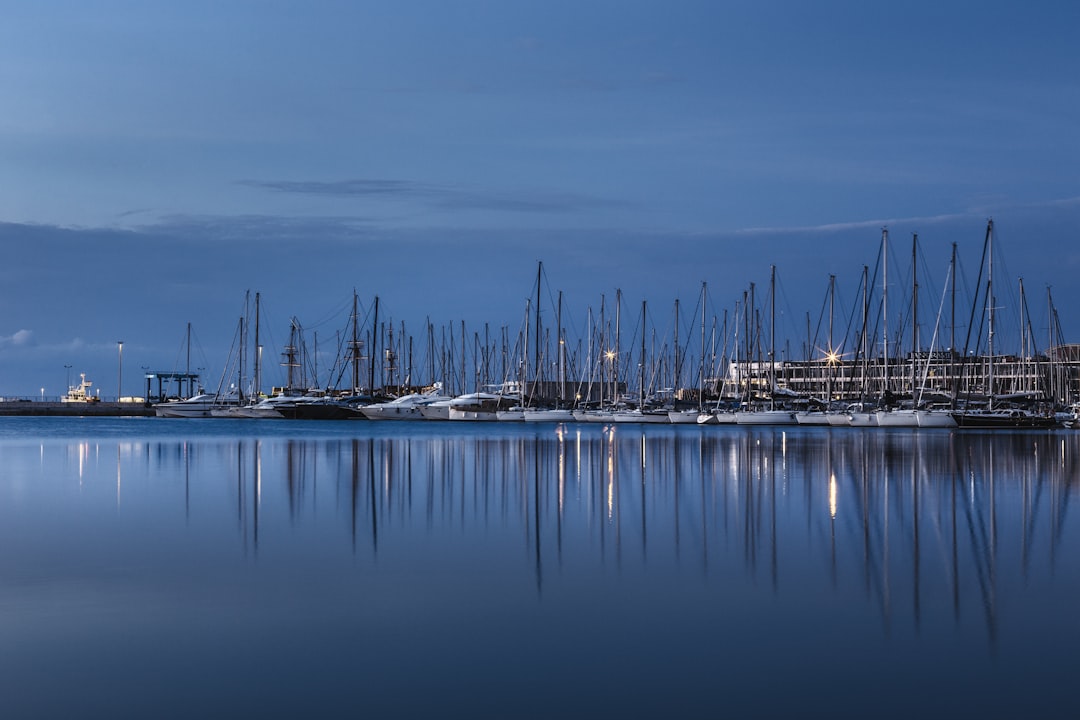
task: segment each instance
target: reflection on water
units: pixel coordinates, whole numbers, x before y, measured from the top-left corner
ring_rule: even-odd
[[[1080,436],[1064,433],[859,432],[812,430],[559,426],[449,432],[405,423],[394,435],[305,437],[232,435],[31,442],[7,441],[0,449],[4,465],[0,541],[21,551],[5,553],[0,601],[9,614],[27,611],[21,588],[97,572],[65,564],[58,549],[71,532],[95,549],[128,557],[133,543],[170,560],[172,570],[207,561],[255,571],[276,588],[319,581],[289,601],[309,609],[323,602],[318,592],[355,594],[351,613],[373,602],[396,625],[432,613],[439,623],[458,622],[456,604],[481,606],[514,618],[517,606],[538,629],[574,625],[579,640],[611,640],[595,627],[576,627],[585,617],[602,624],[616,603],[662,615],[634,615],[633,625],[688,623],[711,641],[732,667],[757,664],[721,641],[751,631],[754,643],[813,662],[800,643],[830,633],[836,667],[854,672],[870,653],[903,653],[913,662],[985,661],[1000,669],[1024,657],[1028,642],[1046,642],[1048,624],[1061,639],[1077,640],[1077,625],[1058,599],[1078,596],[1076,524],[1069,507],[1079,491]],[[469,624],[471,642],[497,644],[509,621],[488,617]],[[642,651],[668,654],[696,647],[692,636],[657,639]],[[108,560],[83,557],[107,579],[125,575]],[[941,636],[962,639],[937,661],[922,656],[941,647]],[[667,671],[649,661],[653,679],[664,686]],[[431,636],[411,639],[418,651],[426,650]],[[810,697],[816,671],[803,669]],[[413,615],[395,617],[395,603],[403,603]],[[545,605],[559,610],[543,624]],[[590,658],[612,661],[593,647]],[[642,700],[626,689],[630,705]]]

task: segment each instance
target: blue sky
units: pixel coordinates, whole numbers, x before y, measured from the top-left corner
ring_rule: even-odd
[[[861,265],[875,263],[883,224],[895,240],[896,283],[903,283],[912,232],[918,232],[930,288],[942,285],[953,241],[973,282],[987,217],[995,217],[1003,286],[1024,277],[1037,334],[1046,337],[1046,286],[1051,285],[1067,340],[1080,340],[1077,232],[1080,227],[1080,58],[1072,36],[1080,20],[1075,3],[655,2],[44,2],[6,6],[0,33],[0,277],[0,395],[59,394],[69,364],[115,396],[118,339],[124,339],[125,395],[140,392],[139,368],[173,369],[187,321],[196,329],[208,375],[222,371],[246,289],[263,293],[269,326],[280,345],[293,315],[327,341],[344,322],[337,314],[356,288],[366,307],[378,293],[384,315],[420,334],[425,320],[517,329],[539,259],[577,326],[619,287],[631,315],[647,300],[662,334],[675,297],[692,308],[702,281],[708,281],[714,309],[731,308],[750,281],[766,286],[770,263],[778,267],[793,342],[805,334],[805,312],[817,313],[831,272],[848,303],[855,302]]]

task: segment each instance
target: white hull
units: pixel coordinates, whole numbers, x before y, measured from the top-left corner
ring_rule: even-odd
[[[734,413],[736,423],[750,425],[795,425],[796,421],[792,412],[783,410],[766,410],[764,411],[738,411]]]
[[[673,424],[694,424],[698,423],[698,418],[702,413],[696,410],[688,410],[684,411],[669,411],[668,414],[669,421]]]
[[[154,407],[156,417],[175,418],[200,418],[211,417],[211,412],[212,408],[195,408],[191,407],[187,408],[172,408]]]
[[[613,422],[613,413],[609,411],[599,410],[578,410],[573,412],[573,417],[577,422],[598,423],[606,423]]]
[[[499,413],[515,412],[508,407],[512,402],[509,398],[489,393],[471,393],[459,396],[450,401],[448,405],[449,410],[448,419],[452,421],[499,421]],[[506,405],[505,409],[499,408]]]
[[[497,420],[505,422],[524,422],[525,418],[525,411],[521,409],[511,409],[509,410],[502,410],[496,411]]]
[[[176,418],[200,418],[211,417],[213,409],[224,409],[230,407],[235,407],[235,398],[232,404],[218,402],[216,396],[208,394],[194,396],[186,400],[161,403],[154,405],[155,415],[159,417]]]
[[[639,410],[631,410],[629,411],[619,411],[611,413],[611,421],[619,423],[669,424],[670,420],[667,413],[663,413],[643,412]]]
[[[452,421],[494,422],[499,420],[497,411],[470,410],[460,409],[449,407],[448,419]]]
[[[796,424],[803,425],[826,426],[830,425],[829,419],[829,415],[823,412],[799,412],[795,414]]]
[[[919,424],[917,412],[913,410],[892,410],[890,411],[878,411],[876,414],[877,425],[880,427],[918,427]]]
[[[440,401],[420,408],[421,417],[426,420],[449,420],[449,401]]]
[[[568,409],[537,409],[539,410],[525,411],[523,419],[527,422],[571,422],[575,420],[575,416],[574,412]]]
[[[923,410],[918,412],[918,419],[919,427],[930,428],[953,428],[957,427],[957,422],[952,416],[950,412],[942,410]]]
[[[423,409],[428,406],[440,403],[448,404],[451,398],[432,393],[425,394],[411,394],[400,397],[392,401],[368,405],[360,408],[360,412],[366,419],[375,420],[424,420]]]
[[[827,415],[828,425],[835,427],[847,427],[852,424],[850,415],[846,413],[830,413]]]
[[[877,418],[877,414],[872,412],[853,412],[849,414],[849,425],[853,427],[875,427],[878,425]]]
[[[422,410],[422,406],[407,406],[403,405],[393,406],[389,404],[377,404],[375,405],[361,407],[360,411],[367,419],[374,420],[419,420],[423,419]]]

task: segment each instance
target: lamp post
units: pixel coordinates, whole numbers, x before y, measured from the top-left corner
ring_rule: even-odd
[[[65,364],[64,366],[66,370],[66,387],[70,390],[71,385],[70,380],[70,370],[73,365]]]
[[[122,339],[117,341],[118,347],[118,389],[117,402],[120,402],[122,395],[122,353],[123,343]]]
[[[44,399],[44,389],[42,386],[40,389],[41,397],[42,402]]]

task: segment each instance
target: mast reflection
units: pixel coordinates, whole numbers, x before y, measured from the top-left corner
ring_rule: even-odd
[[[811,591],[865,598],[879,615],[885,633],[897,622],[910,623],[917,632],[932,614],[946,613],[958,625],[966,614],[978,619],[992,647],[997,642],[1002,584],[1026,582],[1034,574],[1050,575],[1071,557],[1062,548],[1070,526],[1069,501],[1077,494],[1080,436],[1062,433],[887,432],[869,433],[828,430],[656,428],[553,426],[444,435],[431,431],[371,437],[237,439],[224,454],[235,478],[236,520],[245,552],[258,556],[261,541],[286,542],[305,533],[337,530],[353,550],[399,562],[418,547],[439,547],[444,553],[519,551],[538,595],[558,576],[608,569],[618,574],[647,568],[699,573],[705,582],[721,584],[739,575],[768,589],[777,597],[796,597]],[[148,476],[181,465],[185,514],[198,512],[222,454],[201,441],[186,441],[146,455]],[[80,478],[84,475],[88,448],[73,448]],[[125,471],[124,488],[132,488],[131,473]]]

